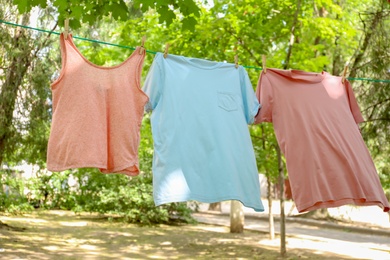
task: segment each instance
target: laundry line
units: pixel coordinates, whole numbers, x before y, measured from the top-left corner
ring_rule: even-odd
[[[133,50],[137,49],[134,47],[123,45],[96,40],[72,35],[73,38],[85,41],[101,44],[117,47],[122,48]],[[52,34],[59,35],[62,33],[60,32],[53,31],[32,27],[28,26],[10,22],[3,20],[0,19],[0,23],[1,23],[14,26],[37,31]],[[361,78],[357,78],[347,77],[348,80],[353,81],[364,81],[380,83],[390,83],[390,80],[382,79]],[[245,68],[258,70],[262,70],[262,68],[254,66],[242,65]],[[146,48],[146,52],[152,54],[157,54],[157,52],[155,51],[147,50]]]

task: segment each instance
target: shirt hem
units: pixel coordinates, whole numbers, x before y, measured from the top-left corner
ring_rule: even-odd
[[[155,199],[154,201],[156,206],[160,206],[160,205],[169,203],[178,202],[184,202],[193,200],[205,203],[213,203],[223,201],[233,200],[237,200],[241,202],[245,207],[248,207],[253,209],[257,212],[262,212],[264,211],[264,207],[260,200],[258,205],[252,204],[254,203],[249,203],[237,196],[227,196],[216,198],[205,198],[205,197],[190,195],[192,196],[177,196],[168,198],[160,199]]]
[[[322,208],[326,208],[339,207],[344,205],[351,204],[359,206],[378,206],[383,209],[384,212],[388,212],[390,210],[390,206],[389,205],[378,200],[370,200],[366,198],[344,198],[346,199],[342,199],[323,201],[318,201],[311,204],[307,204],[303,206],[296,205],[299,213],[310,211]]]
[[[135,176],[139,175],[139,168],[137,163],[131,163],[127,164],[124,164],[124,165],[113,168],[108,169],[106,165],[96,164],[76,164],[67,166],[59,167],[47,167],[47,170],[53,172],[58,172],[67,170],[71,169],[84,168],[95,168],[99,169],[100,172],[106,174],[114,173],[123,174],[130,176]],[[136,171],[131,171],[125,169],[129,168],[132,168],[135,167]]]

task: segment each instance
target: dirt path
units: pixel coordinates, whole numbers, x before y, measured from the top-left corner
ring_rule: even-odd
[[[246,232],[242,234],[230,234],[227,227],[200,224],[196,225],[185,225],[173,226],[161,225],[150,227],[146,227],[109,221],[93,215],[85,214],[78,216],[66,211],[47,211],[21,216],[0,216],[0,221],[10,226],[18,227],[18,232],[11,229],[0,229],[0,259],[135,259],[281,259],[278,246],[267,242],[266,235],[258,232]],[[286,259],[350,259],[336,254],[328,253],[324,255],[318,251],[303,249],[291,249]],[[22,232],[19,228],[25,228]]]
[[[355,232],[350,226],[342,225],[334,225],[330,228],[328,223],[324,223],[324,221],[319,221],[303,222],[298,222],[288,222],[286,225],[286,234],[287,251],[302,249],[308,249],[315,250],[320,254],[326,255],[335,254],[340,255],[335,259],[341,259],[338,257],[348,257],[356,259],[390,260],[390,232],[380,232],[366,228],[363,232]],[[194,217],[201,223],[205,223],[224,226],[230,226],[230,218],[227,214],[204,212],[194,213]],[[268,235],[268,220],[263,218],[253,217],[246,216],[244,229],[251,231],[257,231]],[[262,239],[260,243],[264,245],[269,245],[280,246],[280,238],[273,240]],[[275,231],[278,235],[280,230],[279,222],[275,220]]]

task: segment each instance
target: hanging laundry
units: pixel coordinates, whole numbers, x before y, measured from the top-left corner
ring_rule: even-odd
[[[246,206],[259,211],[264,210],[260,197],[259,177],[252,144],[247,125],[253,123],[254,117],[257,113],[260,106],[256,98],[247,74],[242,66],[235,68],[234,64],[210,61],[174,55],[169,54],[165,59],[162,53],[157,53],[146,79],[145,85],[143,89],[150,98],[146,110],[153,110],[151,117],[152,131],[154,142],[153,177],[154,200],[156,205],[172,202],[177,202],[193,200],[209,203],[227,200],[239,200]]]
[[[360,133],[357,123],[364,121],[349,82],[345,80],[345,85],[342,84],[341,77],[331,75],[325,72],[315,73],[293,70],[267,69],[266,73],[262,73],[257,87],[256,94],[263,106],[256,119],[256,123],[263,122],[272,122],[279,145],[286,159],[287,167],[293,198],[299,212],[309,211],[321,208],[341,206],[347,204],[353,204],[361,206],[376,205],[382,208],[385,212],[389,210],[389,204],[383,192],[375,166]]]
[[[142,67],[145,55],[145,51],[139,47],[122,63],[116,66],[109,67],[99,66],[92,63],[83,56],[74,44],[70,34],[65,41],[63,34],[60,38],[62,61],[62,69],[59,77],[51,86],[53,98],[53,116],[47,154],[47,168],[51,171],[60,171],[72,168],[91,167],[99,168],[102,173],[120,173],[132,176],[139,174],[138,163],[138,149],[140,138],[140,127],[145,105],[149,99],[140,88],[140,80]]]

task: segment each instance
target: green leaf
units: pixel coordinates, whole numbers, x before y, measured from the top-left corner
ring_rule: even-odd
[[[197,17],[200,17],[200,9],[195,3],[193,0],[187,0],[180,2],[180,4],[179,5],[181,13],[185,16],[189,16],[192,14]],[[196,24],[196,21],[195,22]]]
[[[144,12],[148,11],[150,7],[151,8],[155,8],[155,1],[153,0],[135,0],[134,3],[134,7],[136,8],[140,8],[141,6],[141,10]]]
[[[41,8],[45,8],[47,7],[47,3],[46,0],[30,0],[32,1],[26,0],[13,0],[13,4],[17,5],[18,9],[20,13],[26,13],[30,11],[31,11],[32,7],[36,6],[40,6]]]
[[[110,5],[109,6],[108,11],[109,9],[114,19],[119,20],[119,19],[124,20],[126,20],[128,17],[128,8],[124,2],[122,1],[119,3],[113,3]]]
[[[82,21],[91,25],[95,22],[96,16],[88,13],[86,14],[84,14],[82,18]]]
[[[35,6],[40,6],[42,8],[46,8],[47,4],[46,0],[33,0],[29,2],[32,4],[30,5]]]
[[[16,6],[17,4],[18,9],[20,13],[26,13],[30,11],[32,7],[29,3],[29,1],[27,0],[14,0],[13,2]]]
[[[183,25],[182,26],[183,30],[195,31],[195,26],[197,23],[197,22],[195,18],[190,16],[191,17],[185,17],[182,21]]]
[[[58,8],[58,13],[59,11],[60,15],[66,15],[62,12],[65,12],[68,7],[68,5],[67,1],[61,0],[55,0],[53,4],[55,6]]]
[[[80,20],[83,15],[83,8],[80,6],[72,6],[71,10],[71,14],[74,19]]]
[[[176,17],[176,16],[173,11],[168,8],[168,6],[160,6],[160,9],[159,7],[158,12],[160,15],[159,19],[160,23],[166,22],[167,24],[168,25],[172,23],[172,22]]]
[[[69,26],[70,28],[75,30],[76,29],[80,28],[81,26],[80,20],[71,19],[69,22]]]

